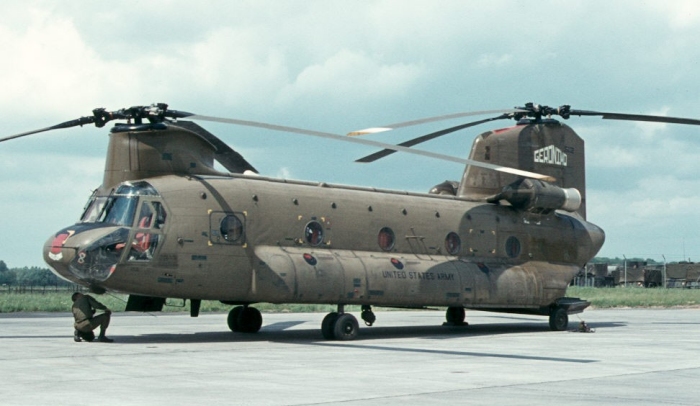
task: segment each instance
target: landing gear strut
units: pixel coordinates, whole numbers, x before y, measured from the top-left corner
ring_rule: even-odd
[[[338,305],[338,311],[327,314],[322,321],[321,330],[324,338],[330,340],[334,339],[341,340],[353,340],[357,336],[359,328],[358,321],[352,314],[344,313],[344,305]]]
[[[229,328],[234,332],[250,333],[254,333],[260,330],[262,323],[262,316],[259,310],[253,307],[249,307],[248,305],[234,307],[230,312],[227,320]]]

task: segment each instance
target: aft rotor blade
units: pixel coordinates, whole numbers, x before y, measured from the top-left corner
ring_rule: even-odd
[[[225,169],[232,173],[243,173],[247,171],[258,172],[243,156],[213,134],[193,122],[181,120],[177,122],[178,126],[188,129],[201,137],[216,148],[215,156],[215,160],[219,162]]]
[[[431,122],[441,121],[470,116],[500,114],[526,113],[528,111],[526,110],[515,108],[517,109],[497,110],[490,110],[466,112],[456,113],[445,115],[430,117],[414,120],[392,124],[384,126],[370,128],[354,131],[347,134],[349,136],[353,136],[369,134],[393,130],[393,129],[406,127],[423,124]]]
[[[398,144],[399,146],[410,147],[462,129],[501,119],[511,118],[509,114],[503,114],[499,116],[468,123],[445,129],[415,138]],[[396,150],[390,149],[385,149],[369,155],[368,155],[355,161],[355,162],[366,163],[372,162],[390,155],[396,152]]]
[[[89,116],[87,117],[82,117],[78,119],[68,121],[48,127],[9,136],[0,138],[0,142],[2,142],[30,135],[53,130],[58,129],[67,128],[80,125],[89,124],[94,122],[94,117]]]
[[[604,119],[616,120],[637,121],[653,122],[677,124],[696,125],[700,125],[700,120],[687,118],[673,117],[651,115],[631,114],[617,113],[582,110],[570,110],[570,115],[585,116],[600,116]]]
[[[358,144],[365,145],[430,157],[456,163],[472,165],[501,172],[508,173],[520,176],[548,181],[554,181],[552,177],[545,175],[497,165],[436,153],[428,151],[414,149],[402,146],[389,144],[365,139],[355,138],[329,133],[291,127],[251,121],[198,115],[188,116],[189,119],[223,123],[262,128],[275,131],[296,133]]]

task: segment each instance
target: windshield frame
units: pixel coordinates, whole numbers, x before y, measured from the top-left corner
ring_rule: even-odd
[[[109,196],[105,205],[96,222],[114,225],[130,227],[133,225],[134,217],[139,198],[138,196]]]
[[[159,196],[158,192],[150,183],[143,181],[136,182],[125,182],[121,184],[116,188],[112,190],[109,196],[97,196],[97,192],[94,192],[88,203],[81,219],[84,222],[91,222],[130,227],[134,225],[136,210],[139,206],[139,196]]]

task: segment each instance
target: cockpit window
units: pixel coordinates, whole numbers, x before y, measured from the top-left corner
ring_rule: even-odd
[[[130,183],[125,183],[119,186],[115,192],[116,195],[125,195],[130,196],[134,195],[149,196],[158,196],[158,192],[148,183],[144,181],[140,181],[132,184]]]
[[[96,221],[110,224],[126,226],[131,226],[134,219],[135,212],[139,201],[139,196],[158,196],[157,191],[147,182],[141,181],[133,183],[125,183],[119,186],[114,193],[107,198],[99,215]],[[150,223],[154,211],[157,211],[164,222],[164,213],[161,206],[155,210],[143,204],[142,209],[150,210],[149,223],[146,227],[150,227]]]
[[[99,196],[97,197],[93,195],[89,200],[84,210],[80,221],[90,223],[97,221],[98,218],[103,210],[108,198],[105,196]]]
[[[134,196],[118,196],[116,197],[110,197],[98,221],[99,222],[125,226],[131,226],[134,216],[135,210],[138,204],[138,197]]]
[[[147,229],[151,227],[153,216],[154,211],[152,207],[148,202],[144,202],[141,207],[137,227]]]
[[[140,197],[140,208],[137,209],[138,216],[134,220],[134,228],[136,229],[130,244],[130,249],[126,259],[129,261],[149,261],[153,259],[157,248],[161,240],[161,235],[159,230],[163,227],[166,217],[166,213],[161,203],[153,200],[147,197]]]
[[[154,201],[144,201],[141,206],[140,212],[138,217],[138,221],[136,225],[139,228],[148,229],[152,228],[155,229],[161,229],[165,222],[166,217],[166,213],[161,203]],[[153,221],[155,217],[155,222]]]
[[[166,218],[166,213],[161,203],[157,202],[153,202],[154,207],[156,212],[156,220],[154,226],[155,229],[161,229],[163,226],[165,222]]]

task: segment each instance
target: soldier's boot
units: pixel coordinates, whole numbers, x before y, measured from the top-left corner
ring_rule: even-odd
[[[81,342],[80,332],[76,329],[74,331],[74,335],[73,337],[75,342]]]
[[[101,331],[99,337],[98,336],[98,341],[101,342],[110,343],[114,341],[114,340],[107,337],[103,331]]]

